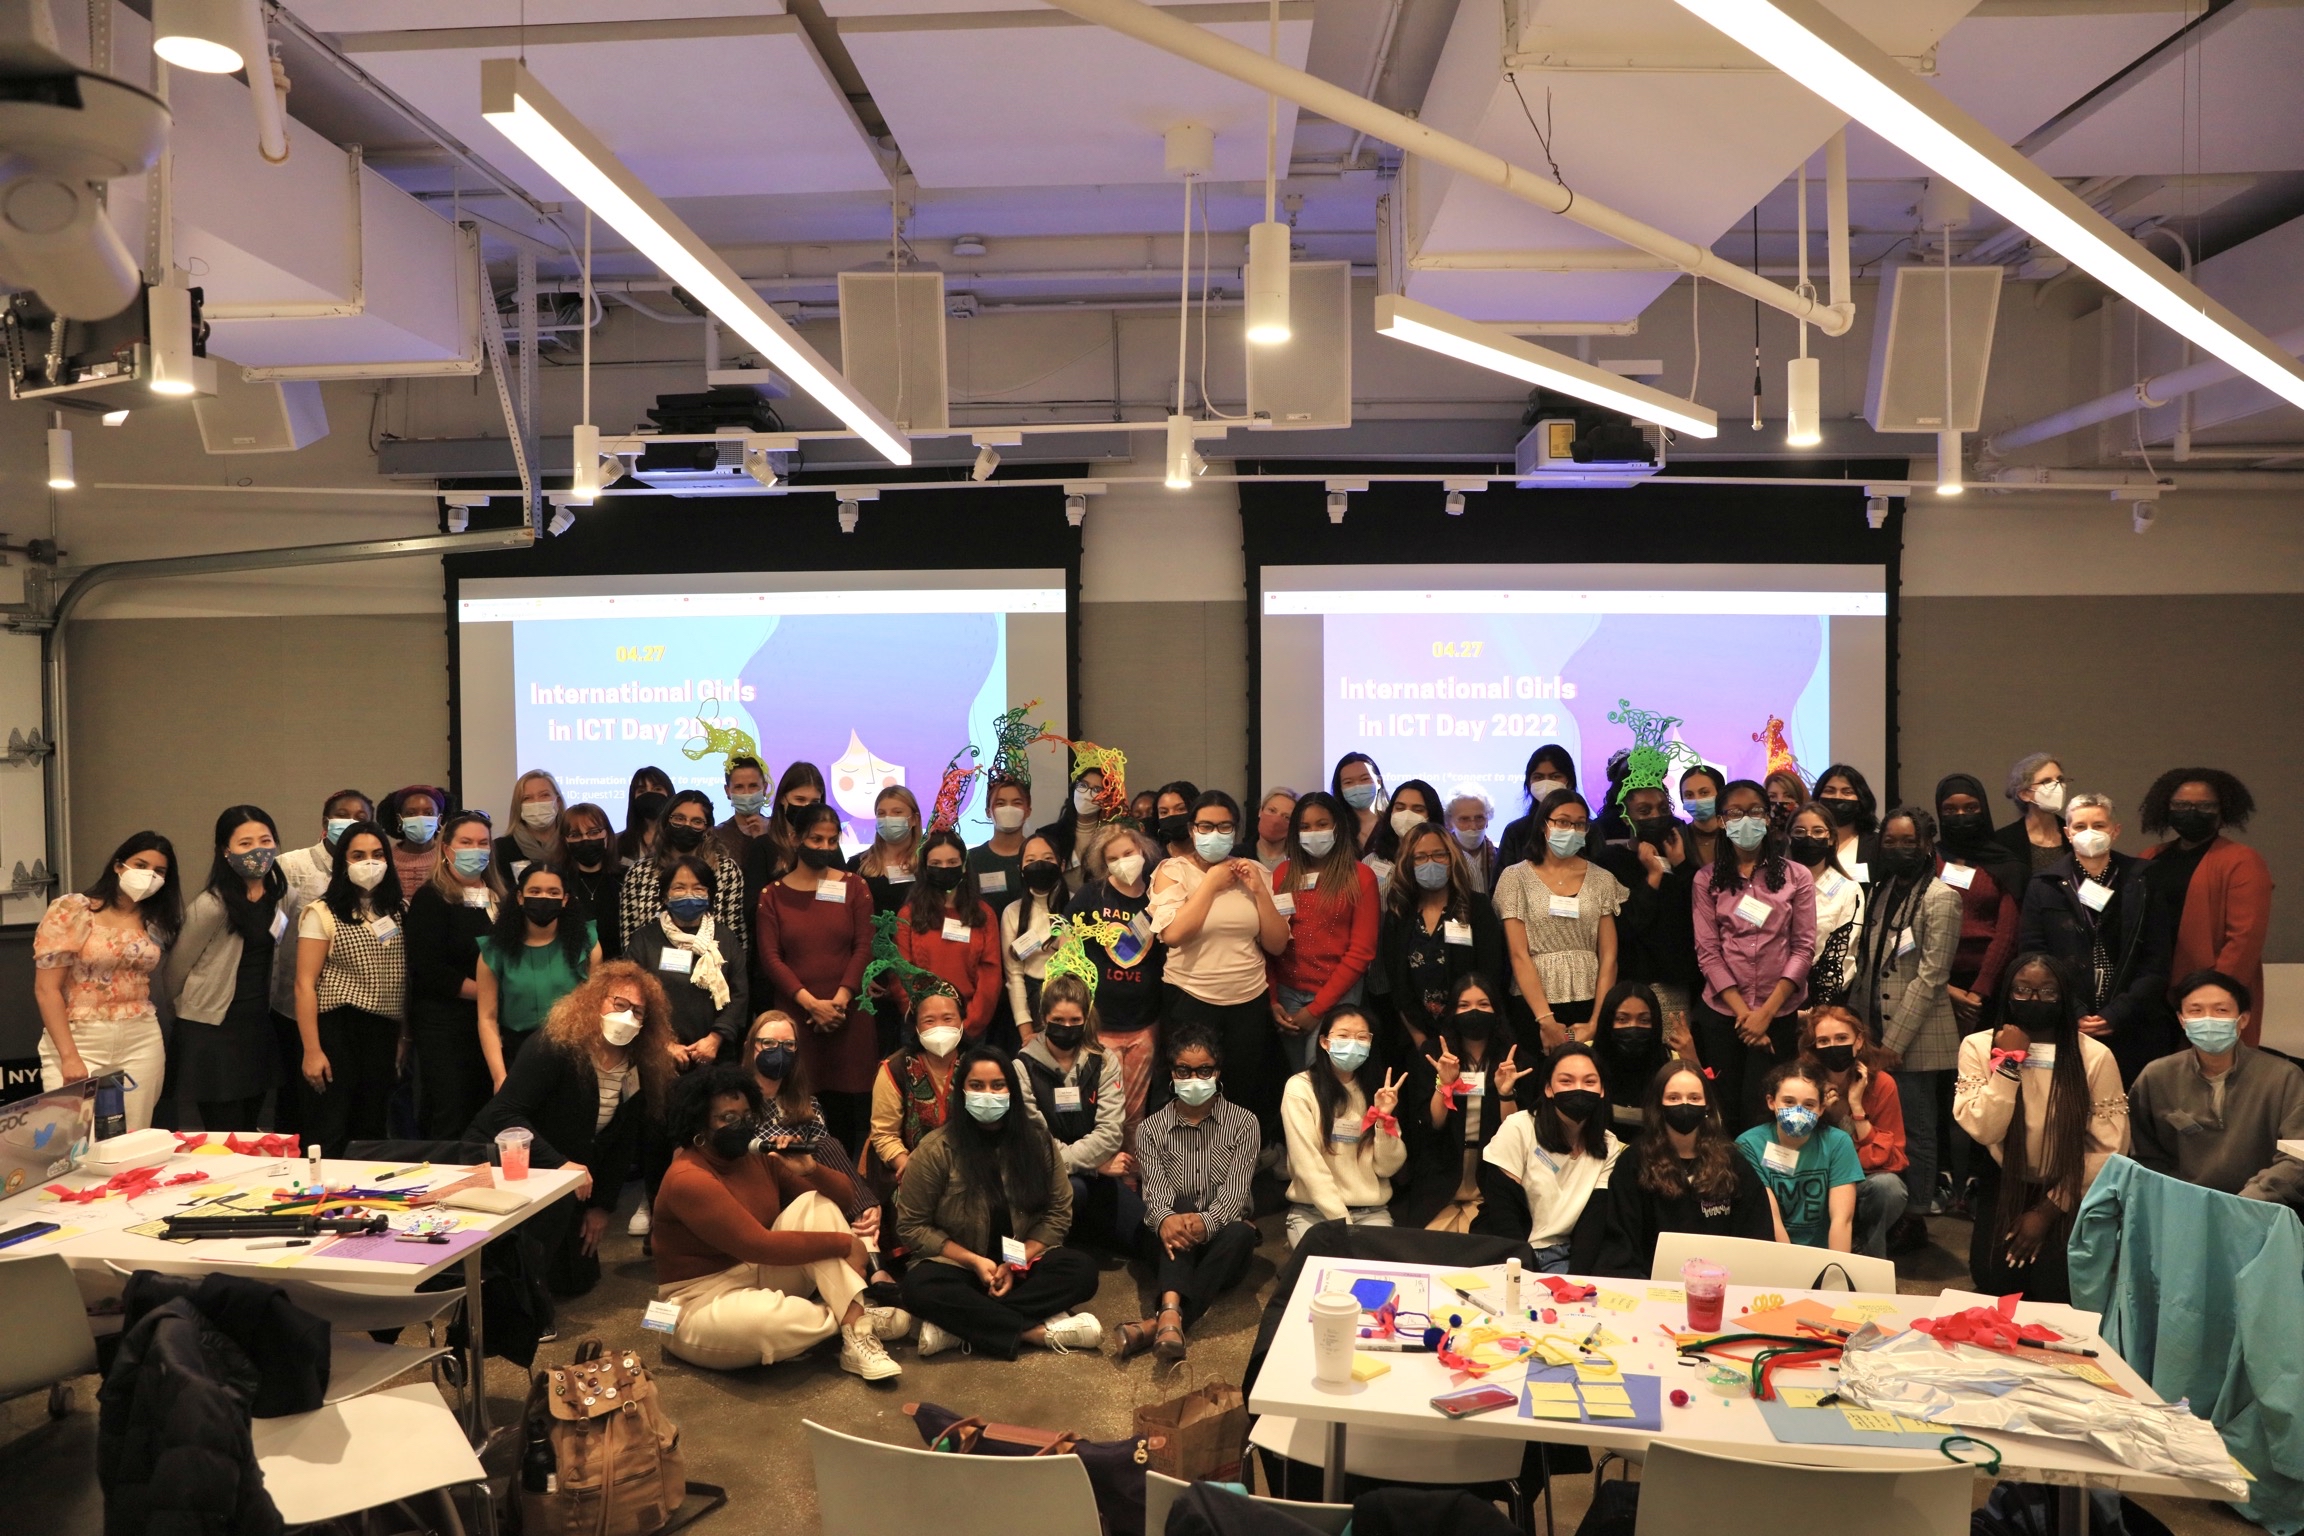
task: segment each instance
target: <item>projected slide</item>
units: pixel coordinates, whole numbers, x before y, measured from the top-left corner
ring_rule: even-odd
[[[953,753],[974,742],[989,752],[997,714],[1038,695],[1062,726],[1062,587],[1010,587],[791,591],[559,593],[461,598],[460,617],[467,680],[500,669],[481,684],[506,695],[508,764],[551,769],[571,799],[594,799],[620,815],[630,774],[647,763],[666,768],[680,787],[702,787],[721,800],[721,755],[739,732],[756,742],[772,776],[797,759],[817,763],[858,847],[870,839],[875,796],[888,785],[908,785],[926,802]],[[980,784],[962,820],[964,836],[986,836]],[[475,772],[480,741],[467,741],[466,768],[478,792],[509,775]],[[508,668],[487,664],[508,633]]]

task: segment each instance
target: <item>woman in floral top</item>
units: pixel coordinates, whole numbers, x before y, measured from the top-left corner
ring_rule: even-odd
[[[163,1084],[166,1049],[151,995],[150,979],[182,922],[181,887],[171,842],[155,831],[131,835],[112,856],[104,873],[87,892],[62,895],[49,905],[34,938],[35,996],[45,1030],[39,1047],[44,1089],[53,1090],[68,1082],[119,1071],[126,1075],[125,1111],[128,1130],[148,1128]]]

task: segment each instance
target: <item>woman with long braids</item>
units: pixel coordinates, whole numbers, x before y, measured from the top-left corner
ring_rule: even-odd
[[[1896,1077],[1905,1115],[1908,1161],[1904,1171],[1912,1222],[1935,1211],[1946,1096],[1958,1057],[1959,1031],[1949,985],[1961,928],[1960,895],[1935,873],[1935,825],[1929,812],[1906,805],[1889,812],[1880,822],[1861,940],[1861,959],[1848,1004],[1864,1021],[1869,1039],[1897,1055]],[[1918,1228],[1908,1225],[1906,1235],[1889,1239],[1892,1253],[1912,1240]]]
[[[1797,1012],[1804,1004],[1815,953],[1816,893],[1809,870],[1786,856],[1784,839],[1772,820],[1762,784],[1740,778],[1721,789],[1717,807],[1723,829],[1713,863],[1698,872],[1693,889],[1694,936],[1704,989],[1695,1004],[1694,1035],[1700,1053],[1715,1079],[1717,1109],[1731,1133],[1762,1121],[1759,1082],[1773,1067],[1797,1054]]]
[[[2113,1053],[2079,1028],[2080,990],[2074,971],[2053,956],[2034,951],[2017,957],[1998,1010],[2002,1023],[1961,1041],[1953,1115],[1958,1124],[1991,1153],[1998,1170],[1998,1189],[1979,1198],[1969,1263],[1976,1288],[1993,1296],[2018,1291],[2036,1301],[2069,1302],[2066,1245],[2073,1216],[2092,1179],[2108,1158],[2129,1149],[2127,1104]]]

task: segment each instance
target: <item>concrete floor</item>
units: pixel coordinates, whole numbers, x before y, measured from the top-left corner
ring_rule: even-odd
[[[905,1374],[895,1382],[871,1387],[841,1372],[829,1347],[771,1368],[716,1374],[665,1360],[652,1341],[644,1345],[670,1414],[681,1425],[690,1477],[727,1487],[730,1505],[697,1527],[708,1536],[796,1536],[816,1530],[816,1504],[802,1420],[811,1419],[853,1434],[916,1447],[920,1441],[899,1405],[922,1398],[994,1419],[1070,1429],[1094,1439],[1128,1435],[1137,1405],[1163,1399],[1205,1375],[1237,1382],[1243,1372],[1264,1297],[1286,1252],[1276,1216],[1263,1222],[1266,1240],[1245,1287],[1219,1302],[1194,1332],[1184,1378],[1161,1370],[1148,1354],[1124,1365],[1111,1358],[1109,1334],[1141,1313],[1138,1281],[1125,1267],[1107,1267],[1093,1309],[1108,1330],[1105,1351],[1096,1357],[1031,1351],[1014,1363],[980,1360],[955,1351],[919,1362],[908,1342],[894,1347]],[[95,1483],[94,1378],[78,1383],[70,1416],[49,1424],[36,1397],[0,1406],[0,1508],[14,1510],[8,1528],[54,1536],[100,1536],[102,1510]],[[587,1333],[618,1345],[651,1338],[638,1328],[642,1307],[653,1294],[652,1268],[618,1221],[604,1245],[604,1279],[594,1293],[564,1307],[559,1341],[545,1346],[538,1365],[564,1362]],[[1967,1222],[1933,1217],[1929,1248],[1898,1259],[1901,1291],[1929,1295],[1966,1282]],[[2257,1530],[2219,1503],[2149,1497],[2142,1501],[2179,1536],[2256,1536]],[[518,1416],[528,1384],[516,1366],[492,1359],[486,1384],[497,1423]],[[1571,1536],[1589,1504],[1591,1478],[1566,1474],[1555,1481],[1555,1530]]]

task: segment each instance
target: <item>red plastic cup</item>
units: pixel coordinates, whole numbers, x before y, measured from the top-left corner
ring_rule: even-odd
[[[1683,1280],[1689,1329],[1694,1332],[1707,1333],[1720,1331],[1722,1324],[1728,1271],[1722,1266],[1700,1258],[1687,1261],[1683,1267]]]

